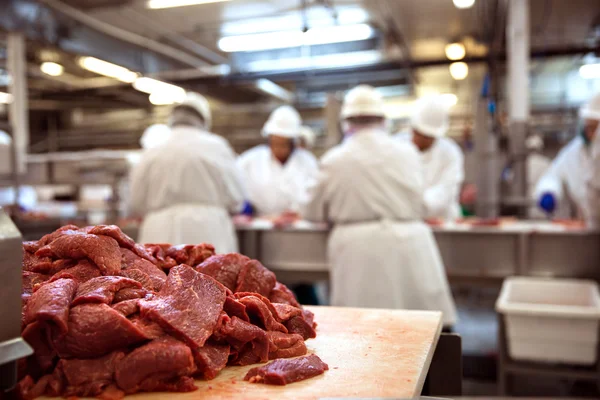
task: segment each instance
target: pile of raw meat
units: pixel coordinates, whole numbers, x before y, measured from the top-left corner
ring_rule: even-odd
[[[144,391],[167,391],[182,392],[195,390],[194,378],[213,379],[227,365],[247,365],[307,354],[304,340],[316,337],[312,313],[299,305],[292,292],[259,262],[238,254],[215,255],[214,248],[208,244],[179,246],[158,244],[142,245],[136,243],[115,226],[95,226],[81,229],[75,226],[66,226],[34,242],[24,242],[22,336],[35,349],[35,354],[22,362],[20,367],[21,380],[17,388],[22,398],[31,399],[40,396],[95,396],[106,399],[118,399],[124,395]]]

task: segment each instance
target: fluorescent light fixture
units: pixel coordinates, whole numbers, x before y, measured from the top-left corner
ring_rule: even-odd
[[[182,102],[185,98],[186,93],[184,89],[178,86],[174,85],[154,79],[145,77],[142,77],[135,80],[133,87],[137,90],[145,93],[152,94],[158,93],[164,95],[169,96],[175,99],[179,102]]]
[[[450,63],[449,70],[451,75],[453,79],[458,80],[464,80],[468,75],[469,69],[467,64],[463,62],[456,62],[451,64]]]
[[[53,62],[45,62],[41,64],[40,69],[42,72],[50,76],[59,76],[63,74],[64,72],[64,67],[61,65],[57,63]]]
[[[318,45],[365,40],[374,36],[374,30],[369,25],[364,24],[349,25],[311,28],[305,33],[299,30],[293,31],[285,31],[255,34],[223,37],[218,42],[218,47],[225,52],[246,52],[285,48],[297,47],[305,45]]]
[[[154,105],[170,105],[180,103],[184,100],[185,96],[185,92],[183,98],[174,94],[171,92],[163,92],[157,91],[150,94],[149,99],[150,103]]]
[[[451,107],[457,104],[458,100],[457,96],[455,94],[451,93],[447,93],[445,94],[441,94],[440,96],[444,104],[446,104],[446,106]]]
[[[180,7],[187,6],[207,4],[214,3],[227,2],[232,0],[149,0],[147,3],[147,8],[154,9],[159,9]]]
[[[580,76],[584,79],[600,79],[600,64],[588,64],[580,67],[579,72]]]
[[[474,5],[475,1],[476,0],[453,0],[453,2],[456,8],[462,9],[466,9],[471,7]]]
[[[12,94],[3,92],[0,92],[0,104],[8,104],[12,103],[14,98]]]
[[[461,43],[453,43],[446,45],[445,50],[446,57],[450,60],[459,60],[465,57],[466,53],[465,46]]]
[[[89,57],[80,57],[78,62],[81,67],[89,71],[118,80],[125,83],[132,83],[138,78],[138,74],[124,67],[117,65],[93,57]]]

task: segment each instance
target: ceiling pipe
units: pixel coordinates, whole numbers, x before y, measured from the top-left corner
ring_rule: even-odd
[[[202,59],[188,54],[177,49],[114,26],[99,20],[91,16],[86,13],[57,0],[41,0],[42,3],[72,19],[95,30],[115,38],[147,49],[183,63],[195,67],[199,67],[208,65],[208,63]]]

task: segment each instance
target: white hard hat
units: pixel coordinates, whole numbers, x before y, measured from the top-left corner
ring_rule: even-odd
[[[600,120],[600,93],[592,97],[586,104],[581,107],[580,112],[580,117],[583,119],[587,119]]]
[[[204,120],[206,129],[209,130],[211,129],[212,121],[212,116],[209,103],[205,97],[197,93],[193,92],[188,92],[185,99],[182,103],[177,105],[178,106],[190,107],[198,113]]]
[[[148,127],[144,132],[140,140],[140,144],[143,149],[149,149],[157,147],[165,143],[169,138],[171,134],[171,130],[167,125],[161,124],[156,124]]]
[[[449,125],[449,108],[440,96],[428,96],[420,98],[416,101],[414,110],[411,117],[411,127],[424,135],[435,138],[439,138],[446,135]]]
[[[544,148],[544,144],[543,140],[541,136],[537,134],[533,134],[527,138],[525,144],[527,149],[540,151]]]
[[[341,112],[341,118],[344,119],[351,117],[363,116],[380,117],[385,117],[383,97],[374,87],[367,85],[359,85],[348,92],[345,96]]]
[[[301,118],[297,110],[290,106],[287,105],[279,107],[272,112],[264,126],[262,133],[264,137],[271,135],[276,135],[291,138],[297,138],[300,134],[301,122]]]
[[[305,141],[307,149],[308,148],[312,148],[314,145],[316,138],[314,131],[310,128],[306,126],[302,126],[300,131],[300,135]]]

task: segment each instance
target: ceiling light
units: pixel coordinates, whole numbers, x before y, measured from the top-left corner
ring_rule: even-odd
[[[449,70],[452,77],[456,80],[461,80],[465,79],[468,75],[469,70],[467,64],[463,62],[456,62],[451,64],[450,65]]]
[[[475,2],[475,0],[453,0],[454,6],[460,9],[465,9],[469,8],[473,6]]]
[[[3,92],[0,92],[0,104],[7,104],[12,103],[12,102],[14,98],[12,94]]]
[[[458,100],[457,96],[455,94],[451,93],[447,93],[445,94],[441,94],[440,96],[442,100],[442,101],[446,106],[451,107],[457,104]]]
[[[185,98],[185,91],[183,97],[180,96],[171,92],[165,92],[157,91],[150,94],[149,99],[150,103],[154,105],[169,105],[181,103]]]
[[[600,79],[600,64],[588,64],[580,67],[579,72],[580,76],[585,79]]]
[[[462,43],[453,43],[446,45],[445,50],[446,57],[450,60],[459,60],[465,57],[466,52],[465,47]]]
[[[207,4],[214,3],[227,2],[232,0],[149,0],[147,3],[147,8],[154,9],[159,9],[180,7],[187,6]]]
[[[44,73],[51,76],[59,76],[63,74],[64,72],[64,67],[61,65],[57,63],[53,62],[45,62],[40,65],[40,70]]]
[[[89,71],[112,78],[116,79],[122,82],[128,83],[132,83],[138,78],[138,74],[123,67],[92,57],[80,57],[78,62],[81,67]]]
[[[285,48],[297,47],[305,45],[318,45],[347,42],[365,40],[374,36],[374,30],[367,24],[320,27],[312,28],[304,33],[298,30],[294,31],[285,31],[255,34],[224,37],[219,40],[218,47],[225,52],[246,52]]]
[[[133,85],[136,90],[146,93],[151,94],[159,93],[158,94],[172,98],[177,102],[182,102],[185,98],[186,93],[184,89],[178,86],[157,80],[145,77],[137,78]]]

